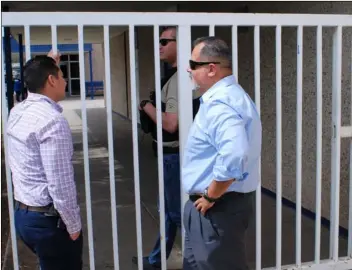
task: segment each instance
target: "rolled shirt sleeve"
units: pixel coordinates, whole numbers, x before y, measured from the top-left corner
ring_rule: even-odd
[[[216,149],[217,153],[215,164],[213,168],[213,172],[214,180],[219,181],[227,181],[233,179],[240,181],[244,180],[248,174],[246,171],[248,159],[248,151],[249,147],[248,143],[248,139],[245,126],[245,122],[237,111],[228,105],[218,101],[212,101],[209,107],[208,115],[207,116],[210,124],[208,129],[211,142]]]
[[[48,183],[48,187],[49,193],[53,200],[54,207],[59,213],[67,228],[69,234],[75,233],[81,231],[81,225],[80,210],[77,201],[76,185],[74,179],[74,172],[72,162],[73,148],[71,131],[65,118],[61,115],[59,115],[50,122],[43,130],[40,134],[40,151],[45,172]]]

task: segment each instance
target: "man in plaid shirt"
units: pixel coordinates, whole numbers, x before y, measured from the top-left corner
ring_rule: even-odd
[[[14,188],[14,195],[16,203],[15,216],[15,224],[17,233],[26,245],[36,254],[39,259],[41,270],[82,269],[82,251],[83,241],[81,233],[81,225],[80,210],[78,204],[72,163],[73,147],[71,133],[68,123],[62,114],[62,109],[58,102],[64,99],[66,83],[62,73],[58,65],[60,57],[50,52],[48,56],[38,56],[28,61],[24,68],[24,80],[29,92],[28,98],[11,110],[7,125],[9,164],[11,169]]]

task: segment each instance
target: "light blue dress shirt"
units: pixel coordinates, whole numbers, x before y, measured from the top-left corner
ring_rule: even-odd
[[[227,191],[234,191],[244,193],[252,192],[256,189],[259,183],[259,166],[261,152],[262,136],[262,128],[259,114],[254,103],[240,85],[236,83],[234,76],[228,76],[219,81],[203,94],[200,107],[189,133],[187,142],[185,148],[182,167],[182,182],[185,192],[189,194],[198,193],[203,193],[213,180],[220,181],[236,180],[231,185]]]

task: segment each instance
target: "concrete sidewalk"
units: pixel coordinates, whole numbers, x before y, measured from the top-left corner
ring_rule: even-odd
[[[157,206],[158,186],[158,178],[157,161],[152,153],[150,136],[144,134],[140,131],[138,135],[139,141],[140,185],[141,185],[141,200],[152,215],[158,218]],[[133,174],[132,127],[131,122],[114,113],[113,114],[114,152],[115,159],[123,166],[122,175],[123,179],[129,179],[126,183],[132,192],[134,187],[133,180]],[[275,266],[276,262],[276,200],[266,194],[262,194],[262,268]],[[295,210],[284,205],[282,207],[282,265],[295,264],[295,229],[296,215]],[[97,108],[95,109],[88,109],[87,113],[88,119],[88,125],[99,144],[107,146],[106,108]],[[315,221],[308,217],[302,215],[302,262],[309,262],[314,260]],[[255,261],[256,257],[255,248],[255,228],[256,220],[254,219],[250,226],[247,236],[247,253],[249,264],[251,269],[255,269]],[[321,259],[329,259],[329,229],[323,226],[321,230]],[[339,243],[339,253],[341,257],[347,255],[347,239],[340,236]],[[143,235],[143,239],[146,243],[148,235]],[[144,250],[146,253],[149,249],[144,246]],[[76,112],[80,115],[80,110]]]
[[[107,143],[106,111],[103,99],[87,100],[88,135],[90,179],[92,210],[92,222],[93,228],[95,269],[114,269],[113,256],[109,169]],[[133,157],[132,144],[132,129],[131,122],[122,118],[118,114],[113,114],[114,151],[117,218],[117,226],[119,250],[119,265],[122,270],[139,269],[132,265],[131,258],[137,254],[136,224]],[[139,151],[142,225],[143,251],[145,255],[151,250],[159,230],[157,205],[158,191],[158,180],[157,161],[152,153],[150,137],[139,132]],[[86,210],[86,187],[85,182],[82,137],[82,126],[80,100],[73,99],[62,102],[64,114],[68,121],[72,130],[75,152],[73,160],[81,209],[85,240],[84,247],[84,269],[89,269],[88,242]],[[276,214],[276,203],[274,199],[263,194],[262,199],[262,268],[275,266]],[[283,205],[282,212],[282,265],[295,264],[295,211]],[[314,260],[314,220],[302,215],[302,261],[306,262]],[[250,226],[247,237],[247,254],[251,269],[255,268],[255,219]],[[35,257],[19,242],[19,253],[22,269],[37,269]],[[176,246],[168,263],[168,269],[181,269],[180,234]],[[321,241],[321,259],[327,259],[329,255],[329,230],[322,226]],[[347,256],[347,240],[340,237],[340,256]],[[14,269],[11,266],[12,256],[10,251],[6,259],[8,267],[5,269]]]
[[[101,140],[96,134],[96,130],[94,125],[88,125],[89,157],[92,208],[95,264],[96,269],[114,269],[113,257],[110,184],[108,154],[107,145],[102,144]],[[119,259],[120,269],[138,269],[132,265],[131,258],[137,254],[137,242],[136,229],[134,187],[129,184],[133,181],[133,176],[129,176],[125,171],[124,167],[115,157],[115,178],[117,210],[117,224],[119,251]],[[63,102],[64,114],[69,123],[72,130],[75,149],[75,155],[74,159],[76,178],[78,181],[78,187],[85,233],[84,256],[84,269],[89,269],[88,242],[85,195],[84,168],[82,137],[82,120],[75,111],[80,109],[80,101],[70,100]],[[146,252],[152,249],[158,230],[158,222],[152,214],[156,209],[150,209],[142,202],[141,208],[142,216],[142,220],[143,250]],[[180,251],[177,246],[168,262],[168,269],[182,269]],[[88,110],[94,110],[98,108],[103,109],[103,99],[96,100],[87,100],[87,106]]]

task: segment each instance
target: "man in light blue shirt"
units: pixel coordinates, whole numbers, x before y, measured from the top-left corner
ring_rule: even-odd
[[[259,162],[261,151],[261,141],[262,131],[260,117],[252,100],[236,81],[232,73],[231,50],[225,42],[215,37],[206,37],[195,40],[189,70],[196,87],[202,94],[200,107],[190,131],[184,153],[182,175],[184,191],[189,194],[189,201],[185,204],[184,217],[185,235],[184,270],[213,270],[218,269],[225,270],[248,269],[246,261],[245,246],[245,234],[250,220],[254,211],[254,195],[259,182]]]

